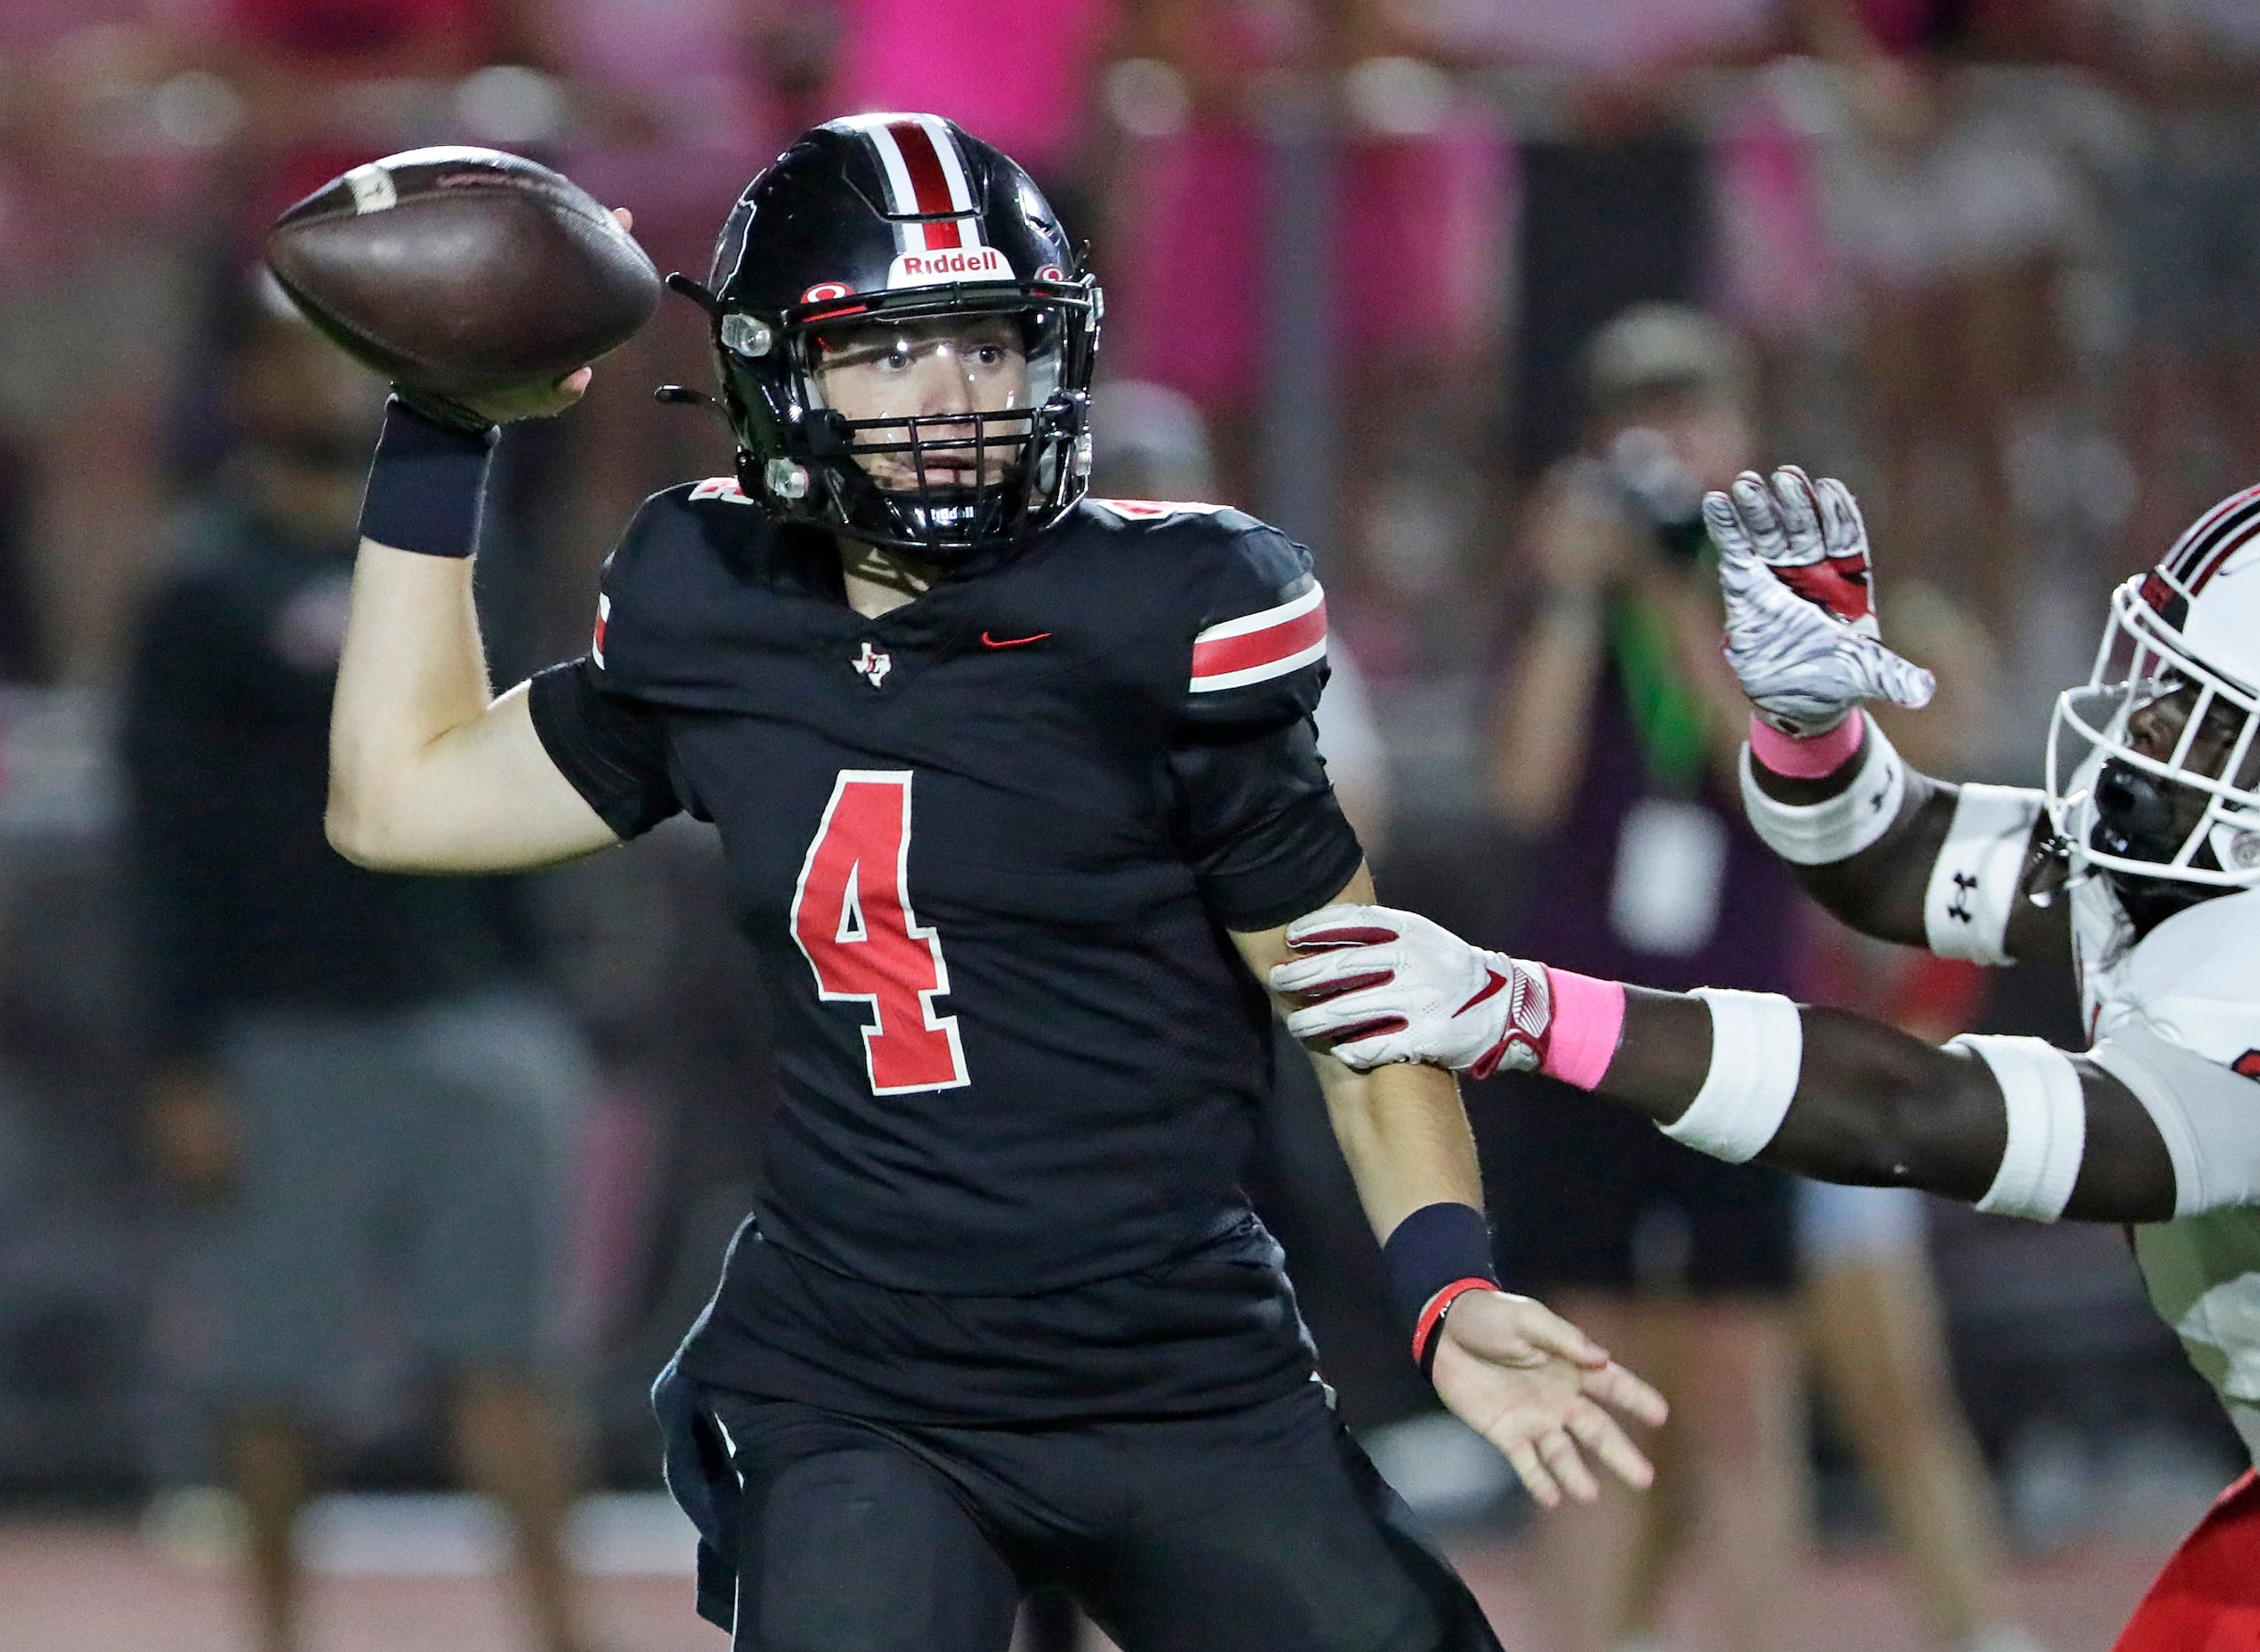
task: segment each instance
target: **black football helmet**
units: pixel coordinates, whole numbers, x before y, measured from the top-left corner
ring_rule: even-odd
[[[945,565],[1009,549],[1057,520],[1084,494],[1089,468],[1088,393],[1103,300],[1049,205],[1020,165],[948,121],[932,115],[887,113],[833,121],[808,130],[745,188],[720,236],[707,294],[726,412],[737,437],[740,486],[779,519],[815,524]],[[1026,405],[1005,410],[903,419],[851,419],[825,405],[816,369],[819,335],[844,325],[982,315],[1013,317],[1027,344]],[[856,455],[903,454],[916,486],[882,488],[857,461]]]

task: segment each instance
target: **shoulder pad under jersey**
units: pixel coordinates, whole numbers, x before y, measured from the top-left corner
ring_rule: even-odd
[[[589,655],[607,687],[625,693],[650,692],[671,677],[700,670],[710,650],[706,632],[723,609],[725,594],[742,567],[742,549],[765,531],[766,517],[731,477],[677,485],[647,497],[627,523],[603,567]]]
[[[2249,1077],[2260,1077],[2260,889],[2243,890],[2201,901],[2164,920],[2132,948],[2124,962],[2113,1005],[2103,1012],[2107,1022],[2114,1016],[2135,1015],[2164,1036]],[[2095,1029],[2100,1036],[2112,1030],[2108,1023]]]
[[[1187,559],[1187,607],[1181,618],[1187,651],[1187,682],[1181,711],[1185,720],[1204,725],[1276,727],[1312,714],[1327,678],[1326,602],[1308,552],[1278,530],[1234,509],[1210,505],[1093,499],[1086,502],[1090,511],[1123,524],[1150,523],[1172,542],[1171,553]]]

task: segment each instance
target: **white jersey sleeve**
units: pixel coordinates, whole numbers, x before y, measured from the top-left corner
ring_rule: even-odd
[[[2154,1119],[2176,1173],[2176,1217],[2260,1202],[2260,890],[2204,900],[2161,924],[2132,950],[2099,1012],[2092,1059],[2131,1091]]]

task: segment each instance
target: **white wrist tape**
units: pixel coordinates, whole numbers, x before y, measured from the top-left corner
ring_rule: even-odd
[[[1667,1137],[1730,1164],[1746,1162],[1765,1148],[1778,1132],[1794,1096],[1802,1063],[1802,1022],[1796,1005],[1782,995],[1704,988],[1691,994],[1707,1002],[1712,1022],[1711,1060],[1707,1078],[1694,1100],[1678,1120],[1658,1126]]]
[[[1848,859],[1878,841],[1896,821],[1905,790],[1905,764],[1871,718],[1867,718],[1861,764],[1849,786],[1818,804],[1791,805],[1768,796],[1756,783],[1751,750],[1745,743],[1740,757],[1741,788],[1747,817],[1756,835],[1778,855],[1794,865],[1816,866]]]
[[[1924,922],[1928,947],[1936,955],[2003,966],[2012,961],[2005,948],[2005,932],[2018,897],[2032,831],[2043,808],[2041,793],[2029,789],[1966,784],[1961,786],[1949,833],[1932,870],[1925,895]]]
[[[2000,1167],[1976,1209],[2051,1223],[2060,1217],[2076,1183],[2084,1151],[2085,1103],[2078,1072],[2069,1055],[2041,1039],[2023,1036],[1964,1035],[1951,1042],[1971,1049],[1986,1063],[2006,1099],[2007,1142]]]

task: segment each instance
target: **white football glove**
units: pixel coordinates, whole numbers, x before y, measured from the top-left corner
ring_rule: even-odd
[[[1343,903],[1296,919],[1285,932],[1290,945],[1310,954],[1271,969],[1271,988],[1302,1003],[1285,1020],[1291,1034],[1361,1071],[1388,1064],[1426,1062],[1487,1078],[1496,1071],[1534,1071],[1544,1058],[1552,1018],[1550,984],[1543,968],[1471,946],[1423,917],[1384,907]]]
[[[1753,471],[1742,472],[1728,493],[1711,492],[1703,501],[1706,527],[1719,552],[1726,613],[1725,655],[1758,712],[1773,726],[1799,738],[1826,733],[1863,700],[1885,700],[1913,708],[1927,704],[1936,686],[1931,673],[1904,660],[1882,644],[1874,606],[1873,575],[1864,523],[1850,492],[1834,479],[1812,480],[1793,465],[1776,471],[1771,486]]]

